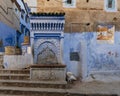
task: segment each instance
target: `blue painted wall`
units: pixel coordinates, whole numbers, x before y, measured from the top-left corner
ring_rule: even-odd
[[[2,40],[2,43],[0,47],[0,52],[3,52],[4,51],[4,47],[7,46],[15,46],[16,44],[16,30],[12,28],[11,28],[3,23],[1,21],[0,24],[0,40]]]
[[[64,61],[66,65],[67,63],[67,71],[72,71],[75,75],[79,76],[81,67],[82,67],[81,64],[83,63],[87,63],[87,73],[90,74],[90,72],[95,71],[107,71],[116,70],[120,70],[120,36],[120,32],[115,32],[115,37],[114,44],[98,44],[96,40],[96,32],[89,32],[87,33],[85,32],[81,33],[65,33],[64,44]],[[70,53],[71,51],[75,52],[79,52],[78,53],[80,57],[80,61],[70,61]],[[87,54],[85,55],[87,56],[83,56],[83,53]],[[84,64],[83,65],[84,67]]]

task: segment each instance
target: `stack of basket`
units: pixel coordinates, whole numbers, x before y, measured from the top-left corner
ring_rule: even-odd
[[[5,49],[5,55],[17,55],[21,54],[21,52],[20,48],[17,48],[13,46],[6,46]]]
[[[24,44],[29,44],[30,40],[30,37],[28,36],[24,36]]]
[[[15,51],[15,47],[13,46],[6,46],[5,49],[5,54],[8,55],[15,55],[16,54]]]

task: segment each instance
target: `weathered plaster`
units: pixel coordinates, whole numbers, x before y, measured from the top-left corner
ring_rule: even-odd
[[[56,12],[54,13],[59,12],[64,12],[66,13],[65,18],[66,18],[65,21],[66,21],[65,26],[65,32],[90,32],[97,31],[94,28],[95,25],[96,27],[96,23],[102,23],[111,22],[115,24],[116,26],[117,24],[117,29],[115,30],[119,31],[120,30],[120,26],[118,25],[120,25],[118,21],[120,21],[119,14],[120,16],[120,6],[117,5],[120,5],[120,1],[119,0],[115,0],[117,1],[116,6],[115,12],[110,12],[111,11],[114,11],[112,10],[108,10],[110,11],[106,13],[105,6],[105,1],[107,0],[89,0],[89,2],[86,1],[88,0],[76,0],[76,8],[66,8],[62,5],[66,4],[62,1],[64,0],[35,0],[33,1],[37,3],[37,5],[36,6],[33,2],[32,4],[33,0],[24,0],[27,2],[31,9],[37,9],[34,11],[41,12]],[[90,24],[88,27],[87,23],[91,23]],[[72,29],[71,31],[71,27],[72,25]],[[72,24],[75,23],[77,24]]]
[[[115,39],[114,44],[98,44],[96,41],[96,32],[84,32],[82,33],[65,33],[64,44],[64,61],[67,66],[67,71],[71,71],[77,76],[85,77],[91,73],[91,72],[100,71],[116,71],[120,70],[120,50],[119,52],[120,46],[120,41],[119,37],[120,33],[119,32],[115,32]],[[70,53],[71,49],[74,52],[78,52],[80,56],[80,61],[70,61]],[[84,68],[84,72],[83,70]]]
[[[0,23],[0,40],[2,40],[2,44],[0,48],[0,51],[3,52],[4,51],[4,47],[7,46],[15,46],[16,42],[16,38],[15,40],[16,36],[16,30],[8,26],[1,22]]]
[[[6,70],[7,69],[18,69],[25,68],[33,64],[33,58],[31,54],[27,54],[23,55],[5,55],[4,58],[4,64],[3,64]]]

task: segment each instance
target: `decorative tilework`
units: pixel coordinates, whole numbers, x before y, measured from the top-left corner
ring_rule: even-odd
[[[64,34],[64,22],[65,24],[64,16],[55,17],[50,16],[46,17],[42,16],[43,17],[39,16],[41,17],[31,17],[31,36],[33,41],[32,45],[34,46],[34,63],[40,63],[38,62],[39,60],[38,56],[39,57],[41,58],[45,56],[41,56],[42,54],[43,53],[46,52],[45,49],[49,50],[49,53],[51,53],[51,57],[52,56],[54,57],[55,56],[57,62],[55,63],[62,63],[62,45]],[[48,57],[50,56],[50,54],[47,55],[49,55]],[[42,59],[40,59],[40,60],[44,60]],[[55,61],[54,59],[53,62]],[[52,57],[49,58],[50,59]],[[47,62],[47,59],[46,60]]]

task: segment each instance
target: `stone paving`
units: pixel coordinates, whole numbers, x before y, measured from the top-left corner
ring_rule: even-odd
[[[86,94],[118,94],[116,95],[120,96],[120,81],[116,82],[109,82],[95,81],[85,82],[75,81],[77,82],[73,82],[75,83],[73,84],[71,89],[68,90],[70,94],[71,93],[78,93],[83,94],[81,93]]]
[[[88,78],[83,82],[79,81],[76,81],[72,84],[67,84],[69,85],[66,89],[66,84],[65,82],[61,83],[62,82],[56,82],[32,81],[29,78],[26,80],[23,75],[22,78],[23,78],[21,81],[21,78],[16,78],[19,77],[21,77],[21,74],[26,75],[30,74],[29,73],[29,70],[0,70],[0,74],[2,75],[0,81],[0,96],[120,96],[120,79],[118,73],[116,76],[115,74],[111,76],[112,75],[103,75],[103,78],[102,75],[95,75]],[[5,78],[6,74],[11,74]],[[12,75],[13,77],[13,73],[15,75],[14,78],[11,78]],[[70,85],[70,89],[69,87]],[[16,76],[17,74],[17,77]]]

